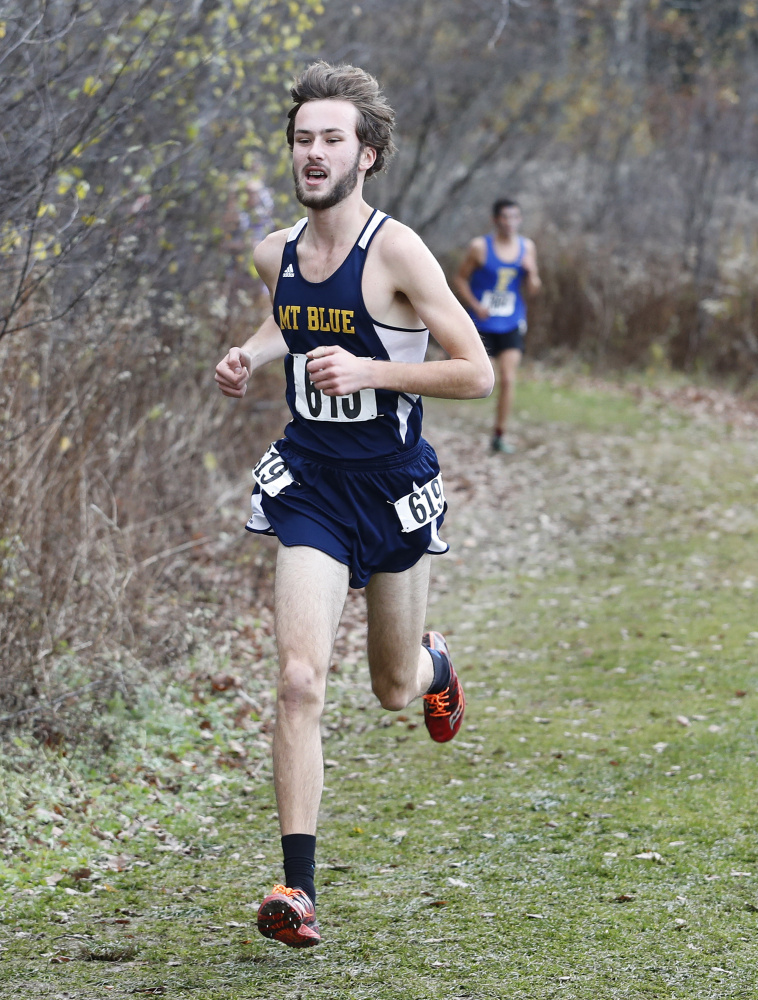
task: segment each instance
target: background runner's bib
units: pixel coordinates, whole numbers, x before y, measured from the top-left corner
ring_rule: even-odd
[[[335,272],[322,282],[309,282],[300,273],[297,252],[298,242],[308,222],[301,219],[290,231],[283,253],[274,299],[274,315],[290,352],[285,359],[286,397],[292,417],[284,436],[295,445],[326,458],[369,461],[412,450],[421,438],[422,406],[419,396],[381,389],[365,389],[351,396],[329,397],[314,387],[308,378],[306,353],[320,346],[338,346],[360,358],[415,363],[424,362],[429,330],[396,328],[375,322],[364,305],[361,285],[364,267],[372,240],[388,216],[375,210],[348,255]]]
[[[504,292],[492,291],[487,291],[482,294],[481,302],[484,307],[488,309],[491,317],[508,317],[513,315],[516,305],[516,296],[514,292],[508,291]]]

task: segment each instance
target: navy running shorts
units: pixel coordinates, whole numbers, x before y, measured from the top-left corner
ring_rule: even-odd
[[[251,500],[252,514],[245,527],[248,531],[275,535],[284,546],[301,545],[319,549],[350,568],[350,587],[363,588],[374,573],[401,572],[416,564],[426,552],[436,554],[448,551],[449,546],[437,535],[447,507],[435,450],[422,438],[412,450],[378,459],[351,461],[329,459],[295,446],[285,438],[272,444],[253,470],[255,485]]]
[[[478,332],[487,353],[490,357],[495,358],[504,351],[510,349],[517,349],[523,353],[525,345],[525,332],[518,328],[504,333]]]

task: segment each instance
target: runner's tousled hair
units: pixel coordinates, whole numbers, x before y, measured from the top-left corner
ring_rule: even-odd
[[[376,79],[364,70],[348,65],[333,66],[321,60],[306,68],[295,80],[290,92],[294,104],[288,114],[287,140],[291,149],[294,144],[294,131],[296,114],[302,105],[310,101],[330,99],[347,100],[355,106],[359,114],[356,130],[357,136],[362,145],[372,147],[376,153],[375,161],[365,174],[369,177],[383,170],[396,150],[392,137],[396,115],[384,96]]]
[[[501,198],[494,202],[492,209],[492,215],[493,219],[497,219],[501,211],[507,208],[520,208],[518,202],[509,198]]]

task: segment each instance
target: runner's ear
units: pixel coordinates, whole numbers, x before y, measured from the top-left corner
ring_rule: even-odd
[[[377,155],[376,151],[372,146],[364,145],[361,150],[361,153],[359,167],[363,170],[368,170],[375,163]]]

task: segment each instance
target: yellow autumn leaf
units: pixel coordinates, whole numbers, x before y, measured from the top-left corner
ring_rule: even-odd
[[[87,96],[94,96],[101,87],[103,83],[92,76],[88,76],[83,83],[82,88],[83,93]]]

